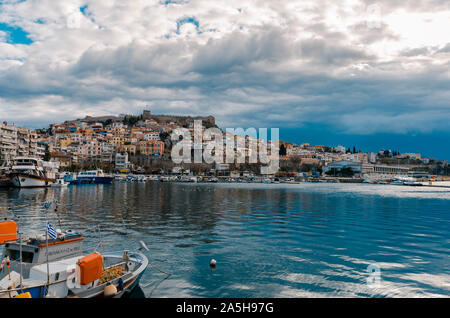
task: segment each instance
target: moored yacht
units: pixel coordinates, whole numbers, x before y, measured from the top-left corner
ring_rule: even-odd
[[[43,166],[43,161],[35,158],[27,157],[19,157],[14,159],[14,162],[11,171],[10,175],[11,181],[15,187],[23,188],[40,187],[46,187],[53,183],[53,180],[48,178],[45,173]]]

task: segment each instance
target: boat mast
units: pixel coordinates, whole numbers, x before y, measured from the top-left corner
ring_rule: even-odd
[[[22,247],[22,239],[20,229],[19,230],[19,244],[20,262],[19,264],[20,268],[20,285],[22,289],[23,287],[23,264]]]
[[[47,282],[49,285],[50,281],[49,267],[48,254],[48,222],[47,213],[48,209],[51,205],[51,202],[47,202],[45,205],[46,209],[47,209],[45,214],[46,226],[45,232],[46,234],[46,258],[47,276]]]
[[[20,218],[19,216],[18,225],[19,223],[18,230],[19,245],[20,261],[19,265],[20,267],[20,284],[21,290],[23,287],[23,265],[22,240],[21,234],[20,228],[21,230],[20,222]]]

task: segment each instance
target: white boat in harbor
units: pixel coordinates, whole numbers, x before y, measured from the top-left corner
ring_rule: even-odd
[[[66,187],[70,184],[68,183],[63,179],[58,179],[53,183],[52,182],[51,187]]]
[[[391,179],[390,184],[393,185],[418,185],[418,184],[415,178],[403,176],[398,176]]]
[[[74,257],[37,265],[30,269],[29,278],[19,281],[20,277],[17,272],[12,272],[0,282],[0,286],[11,285],[6,289],[0,289],[0,298],[9,298],[27,294],[29,298],[119,298],[132,291],[139,283],[140,279],[148,265],[148,258],[140,252],[131,252],[125,251],[121,253],[113,253],[101,254],[96,252],[80,257]]]
[[[141,182],[145,182],[147,181],[147,177],[144,175],[138,175],[135,177],[135,181]]]
[[[103,170],[99,169],[96,170],[84,171],[79,172],[74,180],[71,181],[71,184],[111,184],[115,177],[113,176],[108,176],[104,174]]]
[[[27,157],[19,157],[14,159],[14,162],[11,171],[10,175],[11,181],[15,187],[24,188],[41,187],[45,187],[50,186],[53,182],[53,180],[47,177],[43,167],[43,161],[38,159]]]

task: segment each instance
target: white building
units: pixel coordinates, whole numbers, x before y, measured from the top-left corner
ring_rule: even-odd
[[[126,152],[122,153],[116,153],[115,160],[115,169],[121,171],[129,170],[130,168],[130,163],[128,157],[128,153]]]
[[[145,141],[155,140],[156,141],[160,141],[160,139],[159,132],[149,132],[144,134],[143,139]]]
[[[361,173],[363,177],[367,178],[390,179],[396,176],[407,176],[410,169],[407,167],[396,166],[380,165],[367,164],[363,164],[362,167]]]
[[[2,122],[4,123],[0,123],[0,152],[3,157],[7,157],[11,159],[17,156],[28,156],[37,158],[41,158],[42,153],[41,149],[38,149],[38,140],[37,133],[28,129],[18,127],[14,125],[10,125],[6,122]]]
[[[362,169],[362,164],[357,162],[349,161],[337,161],[329,164],[327,165],[329,166],[324,167],[323,172],[326,173],[333,170],[333,168],[336,172],[340,172],[344,169],[350,169],[356,174],[360,174]]]
[[[344,153],[346,152],[346,148],[344,146],[340,145],[339,144],[336,148],[335,146],[335,149],[337,152]]]

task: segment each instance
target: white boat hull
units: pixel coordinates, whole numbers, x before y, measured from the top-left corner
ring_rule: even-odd
[[[50,185],[52,183],[49,181],[39,177],[35,177],[19,175],[15,175],[17,176],[12,177],[11,181],[15,187],[24,188],[42,187],[46,187]]]
[[[148,265],[148,260],[146,256],[138,252],[134,253],[127,253],[129,258],[124,260],[123,255],[115,254],[103,255],[104,262],[110,267],[119,266],[125,269],[125,273],[120,276],[112,277],[101,282],[98,279],[86,285],[80,285],[78,279],[76,267],[80,257],[67,258],[57,261],[48,263],[42,262],[41,264],[33,266],[30,270],[30,278],[23,280],[23,289],[15,288],[10,289],[4,288],[0,283],[0,298],[5,297],[9,297],[11,293],[24,292],[30,292],[33,298],[53,297],[54,298],[102,298],[109,297],[118,298],[122,297],[125,293],[130,292],[138,285],[141,278]],[[105,287],[111,284],[115,286],[117,293],[108,295],[105,295]],[[18,274],[15,272],[14,276],[18,279]],[[50,279],[50,285],[47,284]],[[18,283],[13,284],[18,286]]]

